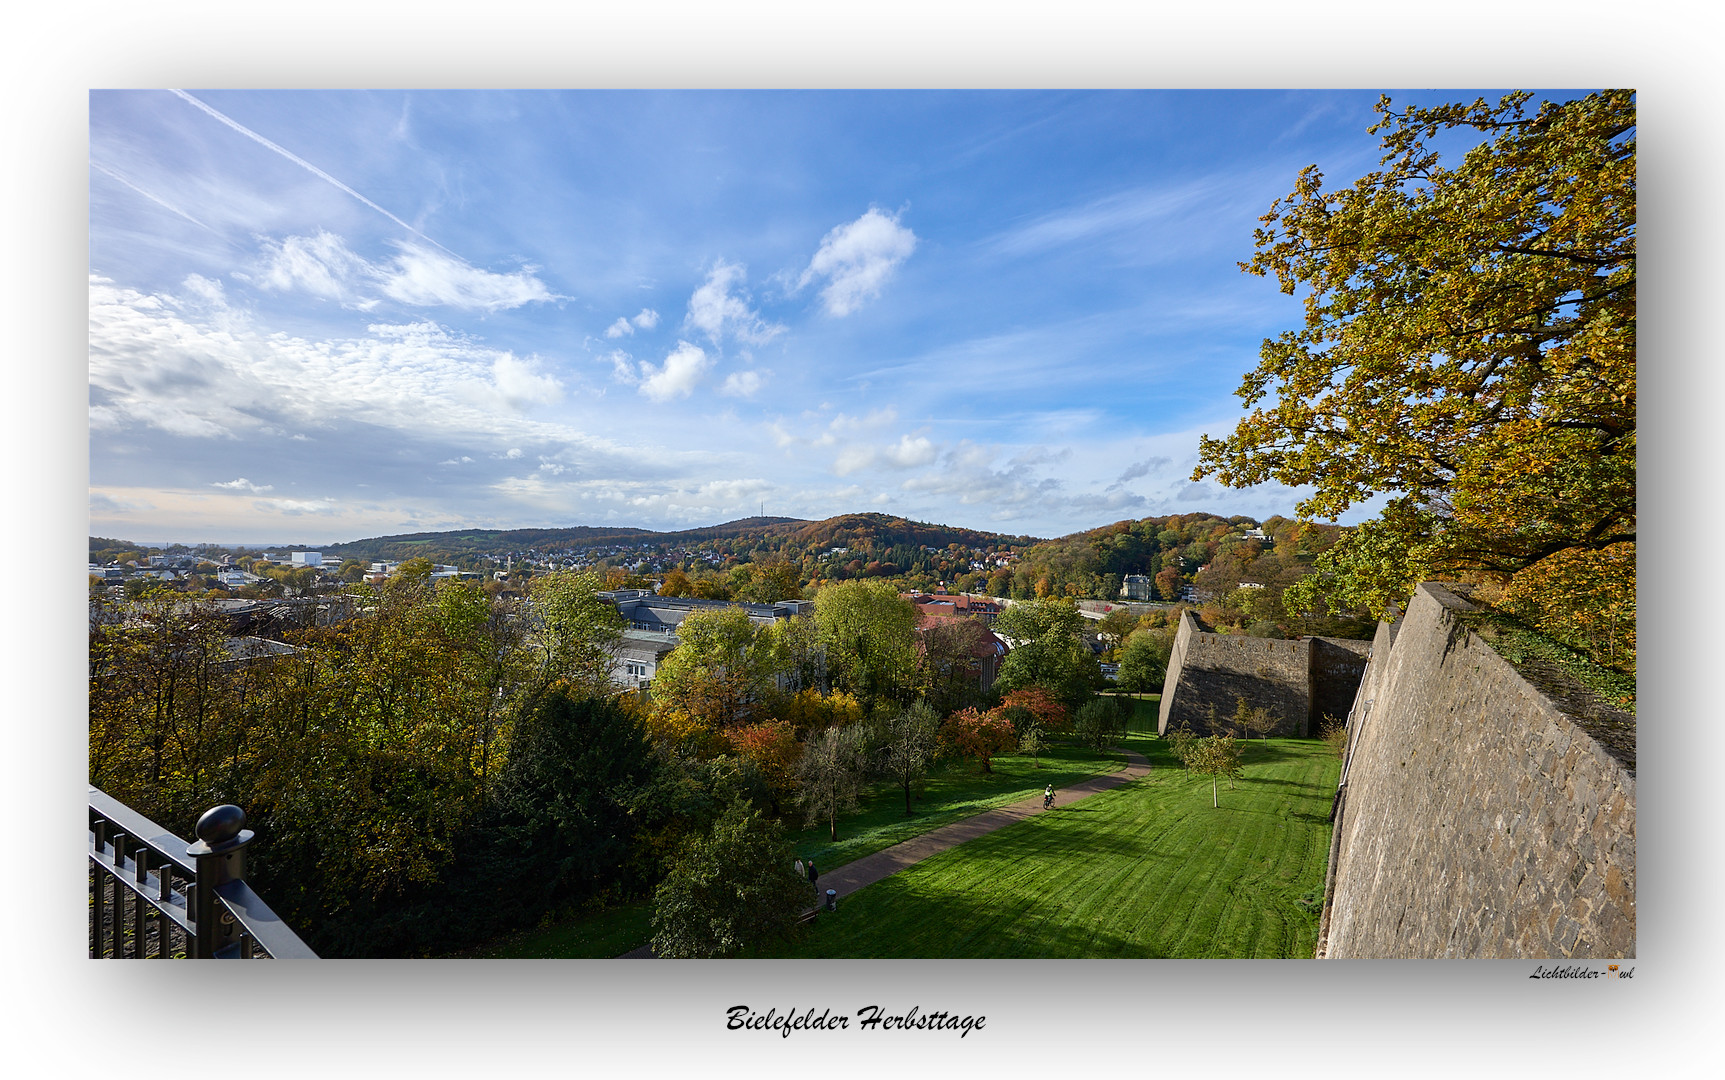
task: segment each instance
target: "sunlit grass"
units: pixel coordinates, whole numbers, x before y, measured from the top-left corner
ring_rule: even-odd
[[[1330,831],[1328,815],[1339,763],[1315,740],[1255,740],[1245,749],[1243,775],[1232,791],[1223,783],[1220,809],[1212,809],[1209,779],[1182,774],[1159,742],[1133,740],[1157,764],[1151,778],[1027,820],[943,853],[845,898],[836,913],[821,915],[794,944],[766,955],[794,957],[963,958],[1014,957],[1310,957],[1315,944],[1318,917],[1297,902],[1323,885]]]

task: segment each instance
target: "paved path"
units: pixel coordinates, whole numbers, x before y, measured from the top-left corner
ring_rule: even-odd
[[[831,872],[820,874],[817,887],[823,900],[828,889],[834,890],[839,898],[881,880],[934,855],[1042,812],[1042,797],[1039,793],[1026,800],[989,810],[975,816],[957,821],[846,864]],[[1132,751],[1120,750],[1129,763],[1123,770],[1094,776],[1057,792],[1054,805],[1056,810],[1094,794],[1117,787],[1148,774],[1151,766],[1144,757]],[[649,945],[623,955],[620,959],[649,959],[654,957]]]

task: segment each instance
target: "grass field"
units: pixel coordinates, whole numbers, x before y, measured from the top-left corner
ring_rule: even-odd
[[[1340,763],[1314,740],[1253,741],[1245,750],[1242,778],[1233,791],[1221,784],[1221,809],[1212,809],[1210,780],[1182,774],[1159,741],[1137,736],[1129,744],[1156,764],[1150,779],[1044,814],[963,845],[860,891],[814,922],[794,945],[762,955],[813,958],[1176,957],[1309,958],[1315,944],[1318,916],[1296,903],[1321,891],[1330,832],[1328,814]]]

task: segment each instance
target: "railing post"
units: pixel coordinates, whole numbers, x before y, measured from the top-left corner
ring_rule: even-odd
[[[195,862],[197,875],[192,902],[195,939],[188,942],[188,951],[194,959],[214,958],[222,949],[239,942],[241,929],[219,901],[215,889],[228,881],[244,881],[244,847],[254,836],[254,831],[244,829],[245,813],[237,806],[226,804],[206,810],[194,827],[199,840],[188,846],[187,853]]]

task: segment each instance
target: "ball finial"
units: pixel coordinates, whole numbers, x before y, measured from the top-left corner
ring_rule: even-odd
[[[210,847],[214,848],[235,838],[241,833],[246,819],[242,809],[232,804],[224,804],[209,809],[200,817],[195,827],[196,836]]]

